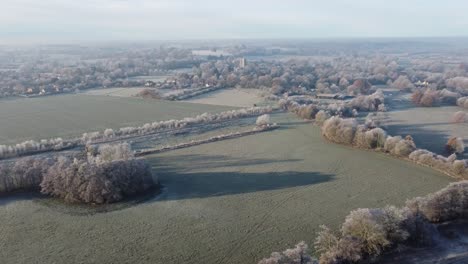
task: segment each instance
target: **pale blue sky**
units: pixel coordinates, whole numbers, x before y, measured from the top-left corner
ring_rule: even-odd
[[[441,36],[468,36],[468,0],[323,0],[241,0],[231,1],[209,0],[72,0],[0,0],[0,43],[17,42],[37,42],[41,43],[54,42],[125,40],[210,39],[243,38],[335,38],[358,37],[408,37]]]

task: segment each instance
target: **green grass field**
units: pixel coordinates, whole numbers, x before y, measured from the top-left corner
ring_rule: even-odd
[[[180,102],[173,102],[132,98],[120,98],[112,96],[86,95],[77,95],[70,94],[66,95],[8,100],[0,100],[0,144],[12,144],[31,139],[39,139],[57,137],[70,137],[79,136],[83,133],[110,128],[118,128],[128,126],[138,126],[148,122],[182,118],[199,114],[205,112],[217,112],[234,109],[230,107],[204,105]]]
[[[279,122],[282,128],[271,132],[148,156],[165,189],[156,199],[121,210],[84,216],[70,214],[44,204],[43,200],[0,200],[0,244],[2,248],[0,255],[3,263],[225,263],[253,263],[275,251],[282,250],[304,239],[311,245],[319,225],[327,224],[336,229],[350,210],[362,207],[380,207],[388,204],[401,205],[409,198],[426,194],[446,186],[452,179],[430,169],[422,167],[378,153],[358,150],[325,142],[321,137],[319,128],[303,122],[286,113],[273,116],[273,121]]]

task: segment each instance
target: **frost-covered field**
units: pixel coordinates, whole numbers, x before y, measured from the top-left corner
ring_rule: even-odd
[[[221,105],[239,107],[251,107],[255,104],[259,104],[265,100],[260,95],[261,91],[257,89],[234,88],[232,89],[224,89],[212,92],[196,97],[186,100],[188,102],[204,104],[213,105]]]
[[[107,96],[126,97],[133,97],[137,95],[140,92],[146,88],[140,87],[117,87],[115,88],[109,88],[95,89],[87,90],[82,94],[89,95],[103,95]]]
[[[75,137],[87,132],[109,128],[118,128],[128,126],[138,126],[148,122],[182,118],[208,112],[219,112],[232,109],[232,107],[214,106],[180,102],[173,102],[136,98],[122,98],[111,96],[96,96],[68,94],[66,95],[19,99],[11,100],[0,100],[0,144],[9,144],[21,142],[26,140],[59,137]]]
[[[148,157],[164,188],[162,194],[149,201],[116,211],[87,215],[75,215],[72,207],[66,212],[38,199],[0,200],[0,243],[2,247],[0,255],[4,263],[91,263],[253,263],[275,251],[290,247],[302,239],[311,243],[319,224],[327,224],[334,228],[341,223],[350,210],[361,207],[378,207],[388,204],[402,205],[407,198],[426,194],[446,186],[451,179],[434,171],[378,153],[358,150],[325,142],[320,135],[318,128],[295,118],[288,114],[278,114],[272,118],[283,127],[275,131],[153,155]]]

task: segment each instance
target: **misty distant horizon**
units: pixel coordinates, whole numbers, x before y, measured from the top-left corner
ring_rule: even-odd
[[[80,42],[135,42],[200,40],[291,39],[318,40],[416,38],[441,38],[468,37],[468,18],[463,14],[468,8],[468,2],[459,0],[439,1],[380,1],[362,0],[358,1],[332,0],[324,2],[315,2],[296,0],[286,2],[277,0],[269,1],[248,1],[244,0],[219,3],[212,0],[205,0],[194,2],[179,0],[164,0],[154,1],[144,0],[128,1],[124,0],[70,1],[47,0],[43,1],[23,0],[5,0],[0,11],[0,44],[66,44]]]

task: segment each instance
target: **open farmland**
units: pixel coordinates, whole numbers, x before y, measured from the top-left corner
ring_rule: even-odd
[[[65,212],[45,203],[42,199],[3,200],[0,209],[0,243],[2,247],[0,256],[5,263],[81,263],[253,263],[275,251],[281,250],[301,240],[311,243],[320,224],[327,224],[335,228],[341,223],[350,210],[361,207],[377,207],[389,204],[402,205],[407,198],[424,195],[444,187],[452,179],[430,169],[422,167],[378,153],[363,151],[325,142],[322,138],[318,128],[295,118],[288,114],[273,115],[273,121],[281,124],[283,128],[261,134],[177,150],[148,157],[164,188],[162,194],[150,201],[118,211],[80,216]]]
[[[26,140],[59,137],[69,137],[78,136],[85,132],[110,128],[118,128],[128,126],[141,125],[148,122],[182,118],[208,112],[218,112],[233,109],[229,107],[204,105],[180,102],[171,102],[155,100],[148,100],[137,98],[122,98],[111,96],[96,96],[67,94],[69,95],[17,99],[0,101],[0,144],[11,144]]]
[[[219,90],[205,94],[186,100],[184,101],[195,103],[205,104],[212,105],[221,105],[239,107],[250,107],[256,104],[263,102],[264,100],[260,95],[261,91],[257,89],[233,88],[235,89],[227,89]]]
[[[103,95],[107,96],[126,97],[133,97],[137,95],[140,92],[146,88],[140,87],[116,87],[114,88],[109,88],[95,89],[87,90],[82,94],[91,95]]]

